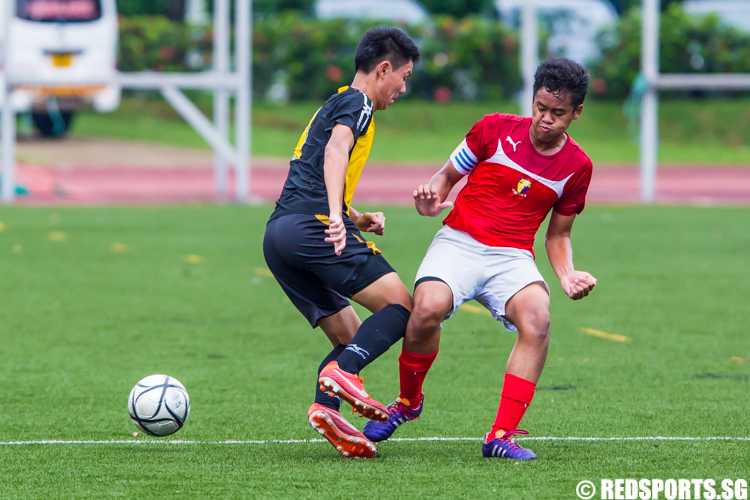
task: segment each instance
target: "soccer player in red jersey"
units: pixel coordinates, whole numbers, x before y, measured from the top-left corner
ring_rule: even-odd
[[[422,383],[438,352],[441,322],[451,316],[464,302],[475,299],[487,308],[508,330],[519,334],[509,358],[497,417],[483,444],[483,456],[522,459],[536,459],[535,453],[519,446],[511,436],[528,433],[517,428],[532,398],[546,359],[550,329],[550,291],[534,262],[533,245],[536,232],[551,210],[552,214],[546,234],[547,255],[565,293],[575,301],[587,296],[597,283],[590,273],[575,270],[570,236],[574,220],[583,209],[592,171],[592,161],[566,132],[572,121],[580,117],[590,78],[579,64],[567,59],[549,59],[536,71],[531,118],[500,114],[487,115],[473,127],[443,168],[426,184],[413,191],[416,208],[421,215],[434,217],[453,204],[445,201],[454,185],[464,176],[469,176],[442,228],[435,237],[417,273],[413,307],[400,358],[400,396],[388,408],[391,417],[385,422],[368,422],[363,433],[374,442],[389,438],[402,423],[420,417],[423,402]]]

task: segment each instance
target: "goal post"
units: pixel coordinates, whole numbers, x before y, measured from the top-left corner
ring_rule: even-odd
[[[660,0],[643,0],[642,13],[642,56],[641,61],[642,71],[647,87],[641,101],[640,156],[641,201],[647,205],[655,201],[658,161],[658,94],[660,90],[737,90],[750,89],[750,73],[736,74],[661,74],[659,70],[660,16]]]

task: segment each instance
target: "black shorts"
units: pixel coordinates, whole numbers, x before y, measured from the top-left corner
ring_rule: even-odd
[[[347,233],[346,246],[339,257],[334,253],[334,245],[325,241],[327,225],[314,215],[294,214],[279,217],[268,222],[263,243],[264,254],[267,265],[291,301],[315,328],[320,319],[335,314],[350,305],[348,299],[385,275],[394,271],[374,244],[366,241],[351,220],[345,219]]]

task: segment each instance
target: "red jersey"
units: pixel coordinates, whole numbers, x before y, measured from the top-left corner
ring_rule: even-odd
[[[564,216],[578,214],[583,210],[593,167],[590,159],[579,145],[569,136],[560,151],[552,155],[543,155],[534,148],[529,137],[531,118],[496,113],[485,117],[475,125],[451,156],[452,163],[458,172],[468,176],[467,183],[458,196],[453,209],[443,223],[468,234],[481,243],[495,247],[511,247],[533,252],[535,234],[551,209]]]

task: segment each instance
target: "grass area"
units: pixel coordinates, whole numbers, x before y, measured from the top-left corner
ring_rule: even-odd
[[[324,335],[308,327],[265,268],[261,247],[263,228],[271,207],[194,206],[161,208],[0,208],[3,293],[0,309],[5,334],[0,345],[0,384],[3,388],[0,441],[59,439],[158,441],[142,435],[134,438],[125,403],[131,387],[146,374],[167,373],[184,382],[191,396],[192,415],[177,437],[197,441],[318,438],[305,421],[317,367],[328,348]],[[553,329],[549,359],[535,399],[522,425],[536,436],[747,436],[747,402],[750,350],[746,335],[750,289],[749,232],[736,229],[750,226],[750,208],[614,207],[594,206],[581,215],[573,235],[577,265],[600,279],[594,294],[579,303],[564,298],[539,246],[539,266],[552,288]],[[526,442],[541,458],[531,463],[482,459],[478,442],[393,442],[380,445],[381,458],[347,462],[326,443],[247,445],[46,445],[0,446],[0,489],[2,498],[352,498],[363,491],[416,498],[574,498],[577,482],[605,478],[747,478],[750,442],[537,442]],[[481,437],[493,420],[502,383],[503,367],[515,339],[488,316],[460,310],[444,327],[441,353],[424,387],[428,398],[422,419],[398,430],[401,437]],[[388,234],[377,242],[406,283],[411,281],[440,221],[418,217],[412,208],[390,208]],[[398,391],[396,347],[364,372],[369,392],[386,402]],[[632,337],[625,343],[585,335],[582,327]]]
[[[663,100],[660,109],[660,161],[665,163],[705,165],[710,164],[750,164],[750,99],[731,100]],[[379,112],[376,117],[377,135],[370,159],[381,162],[443,162],[462,139],[471,126],[485,114],[496,112],[517,113],[517,106],[511,102],[456,103],[438,104],[406,99],[385,112]],[[160,142],[188,147],[201,147],[204,143],[190,127],[182,121],[166,103],[128,98],[117,112],[109,114],[83,113],[75,125],[74,135],[90,137],[107,137]],[[571,126],[571,134],[586,150],[596,163],[638,163],[639,149],[619,103],[591,101],[586,103],[584,115]],[[255,106],[253,117],[253,152],[258,157],[289,158],[301,134],[320,103],[303,102],[283,106],[260,103]]]

